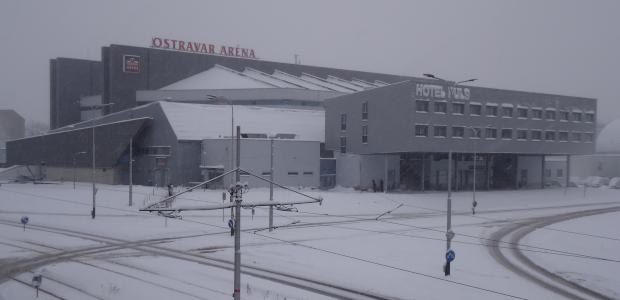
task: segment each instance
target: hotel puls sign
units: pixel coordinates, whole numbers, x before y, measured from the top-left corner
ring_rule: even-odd
[[[247,58],[252,59],[256,59],[256,57],[254,49],[248,48],[224,46],[218,46],[208,43],[174,39],[164,38],[156,36],[152,38],[151,44],[151,48],[166,49],[174,50],[193,53],[218,55],[225,56]]]
[[[413,93],[413,97],[416,99],[430,99],[447,100],[451,99],[456,100],[470,100],[470,89],[465,87],[461,87],[453,85],[448,85],[446,86],[434,84],[428,84],[416,83],[414,92]]]

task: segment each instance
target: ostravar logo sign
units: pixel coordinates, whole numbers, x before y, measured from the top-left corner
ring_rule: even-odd
[[[140,56],[132,55],[124,55],[123,58],[123,72],[128,73],[140,73]]]

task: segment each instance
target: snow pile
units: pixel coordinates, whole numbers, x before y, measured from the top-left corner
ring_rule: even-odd
[[[587,176],[586,182],[587,186],[592,187],[600,187],[608,185],[610,180],[606,177],[594,176],[589,176],[588,178]]]
[[[600,133],[597,139],[596,148],[597,152],[602,153],[620,153],[620,118],[606,125]]]
[[[613,177],[609,182],[609,187],[611,188],[620,189],[620,177]]]

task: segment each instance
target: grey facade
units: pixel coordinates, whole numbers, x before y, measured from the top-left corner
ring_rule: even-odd
[[[7,141],[24,137],[25,133],[25,121],[23,117],[13,110],[0,110],[0,168],[6,164],[6,143]]]

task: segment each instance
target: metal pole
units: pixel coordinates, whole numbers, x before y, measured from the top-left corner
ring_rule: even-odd
[[[566,155],[566,172],[565,177],[566,175],[565,186],[565,190],[564,192],[566,196],[568,189],[570,181],[570,155]]]
[[[237,183],[240,182],[240,170],[239,172],[240,164],[240,126],[239,126],[236,127],[237,135],[236,140],[237,138],[236,153],[236,166],[237,170],[235,173],[235,178]]]
[[[425,157],[426,153],[422,153],[422,174],[421,187],[421,191],[424,192],[425,190]]]
[[[446,242],[446,250],[449,250],[451,246],[451,239],[449,236],[449,232],[451,232],[451,210],[452,206],[451,199],[451,184],[452,169],[451,165],[452,157],[452,151],[449,151],[448,160],[448,188],[447,209],[447,222],[446,233],[447,237]]]
[[[75,155],[76,155],[74,152],[73,157],[73,187],[74,191],[76,187],[76,159]]]
[[[270,193],[269,200],[273,202],[273,190],[274,170],[273,166],[274,152],[274,140],[272,137],[270,140]],[[269,206],[269,232],[273,231],[273,206]]]
[[[131,207],[133,203],[132,199],[133,189],[133,138],[130,138],[129,147],[129,206]]]
[[[95,219],[96,213],[96,195],[95,174],[95,127],[93,124],[92,133],[92,184],[92,203],[93,207],[92,208],[91,215],[92,219]]]
[[[383,192],[386,193],[387,193],[388,187],[388,159],[387,155],[385,155],[384,160],[385,169],[384,172],[384,179]]]
[[[475,214],[475,207],[477,206],[476,195],[476,172],[477,156],[477,152],[476,143],[474,140],[473,151],[474,149],[473,160],[473,191],[472,210],[472,214]],[[472,128],[474,132],[475,137],[478,137],[478,133],[476,129]]]
[[[235,209],[235,241],[234,264],[234,290],[233,294],[234,300],[240,300],[240,264],[241,260],[240,243],[240,234],[241,220],[240,215],[242,198],[241,194],[237,194],[243,192],[238,188],[241,186],[236,186],[235,189],[236,193],[235,202],[236,202]],[[239,127],[237,127],[237,131],[239,132]]]
[[[230,161],[231,169],[235,168],[234,167],[234,107],[230,101],[231,100],[228,100],[231,107],[231,134]],[[230,219],[233,219],[234,215],[234,210],[231,206],[230,215]],[[235,180],[231,175],[231,185],[235,185]],[[232,196],[228,201],[233,202]],[[235,177],[236,179],[236,174]]]

